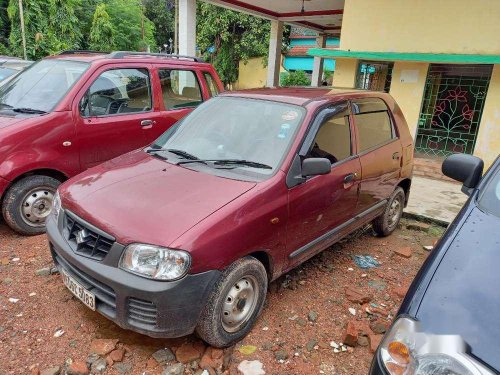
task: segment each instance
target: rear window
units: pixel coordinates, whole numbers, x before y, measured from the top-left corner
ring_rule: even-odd
[[[352,103],[356,126],[358,130],[360,152],[366,151],[384,143],[392,139],[394,135],[392,124],[387,107],[381,99],[375,98],[358,100]]]
[[[482,190],[479,196],[478,203],[479,206],[483,211],[488,212],[500,218],[500,168],[497,168],[487,184]]]

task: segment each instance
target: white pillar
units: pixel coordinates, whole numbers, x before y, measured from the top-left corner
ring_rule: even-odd
[[[282,21],[272,20],[271,23],[271,27],[269,45],[268,63],[267,82],[267,87],[277,87],[279,84],[279,77],[281,62],[281,52],[283,32],[283,25],[284,25]]]
[[[313,69],[311,82],[311,86],[316,87],[321,86],[323,73],[323,66],[324,58],[314,56]],[[316,39],[317,48],[326,48],[326,37],[324,34],[320,34]]]
[[[179,7],[178,11],[179,17],[179,55],[196,56],[196,0],[178,0]]]

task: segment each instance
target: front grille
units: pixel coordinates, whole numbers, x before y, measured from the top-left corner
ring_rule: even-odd
[[[128,300],[128,318],[130,324],[142,326],[155,327],[157,323],[157,309],[155,304],[151,302],[131,297]]]
[[[96,309],[103,313],[105,315],[111,318],[116,318],[116,294],[112,288],[99,281],[72,265],[53,251],[54,261],[59,265],[72,277],[86,289],[95,295],[96,299]]]
[[[102,233],[97,233],[95,230],[91,229],[89,225],[75,215],[66,212],[64,222],[65,235],[71,248],[77,253],[83,256],[100,261],[107,255],[115,241],[112,236]]]

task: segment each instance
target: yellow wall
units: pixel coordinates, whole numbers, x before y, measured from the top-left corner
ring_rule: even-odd
[[[474,153],[474,155],[482,158],[485,162],[486,167],[490,166],[495,159],[500,153],[500,65],[495,65],[493,71],[490,83],[485,102]]]
[[[472,54],[476,53],[491,54],[500,54],[500,0],[494,0],[405,0],[346,0],[344,9],[340,45],[341,50],[362,51],[396,52],[447,53],[457,53]]]
[[[418,121],[420,113],[426,78],[429,64],[427,63],[401,62],[395,62],[392,74],[392,79],[390,89],[390,93],[394,98],[401,108],[409,126],[410,134],[415,138]],[[405,82],[405,75],[415,73],[418,77],[416,81]]]
[[[267,76],[267,66],[263,66],[264,58],[259,57],[249,59],[247,63],[240,61],[239,64],[239,76],[237,81],[232,87],[237,90],[255,88],[261,88],[266,86]],[[284,72],[285,70],[281,65],[280,72]]]
[[[333,86],[341,88],[350,88],[354,87],[355,83],[358,61],[355,59],[342,59],[338,58],[340,59],[336,59],[335,70],[333,77]]]

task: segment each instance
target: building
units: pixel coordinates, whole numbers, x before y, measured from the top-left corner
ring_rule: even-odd
[[[395,98],[402,108],[415,140],[415,154],[422,161],[438,168],[443,158],[452,153],[463,152],[479,156],[490,166],[500,151],[500,38],[500,0],[494,0],[306,0],[202,0],[271,20],[266,86],[278,86],[281,66],[281,44],[284,23],[309,29],[317,33],[314,47],[306,53],[313,58],[311,86],[321,85],[325,61],[335,60],[334,86],[387,91]],[[181,54],[195,54],[196,0],[179,0],[179,37]],[[339,48],[328,48],[327,39],[339,37]]]
[[[500,40],[496,37],[500,32],[500,1],[494,0],[475,1],[465,0],[422,0],[418,1],[384,0],[374,1],[350,0],[345,2],[339,48],[335,50],[321,48],[311,49],[308,53],[312,56],[335,58],[336,64],[333,86],[380,90],[389,92],[401,106],[414,137],[416,156],[439,165],[443,158],[452,153],[461,152],[477,155],[489,166],[500,153]]]

